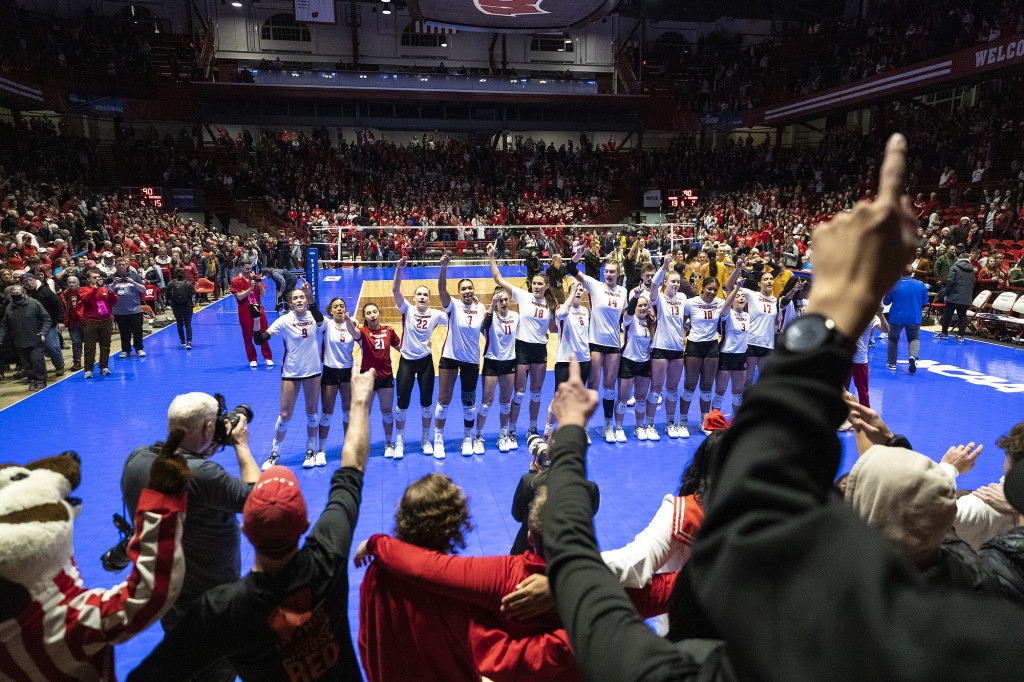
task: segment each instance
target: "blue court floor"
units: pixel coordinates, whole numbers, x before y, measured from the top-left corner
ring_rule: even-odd
[[[146,338],[147,358],[111,359],[112,376],[86,381],[80,372],[1,412],[7,444],[3,461],[23,462],[69,449],[79,451],[83,461],[83,481],[78,493],[84,504],[75,532],[76,558],[88,586],[112,585],[127,576],[104,573],[99,556],[118,539],[110,515],[121,510],[119,482],[123,460],[135,448],[166,436],[166,408],[175,395],[189,391],[222,392],[230,405],[249,402],[256,416],[250,427],[252,452],[260,463],[268,452],[279,402],[279,368],[249,369],[243,350],[234,301],[230,297],[207,308],[194,317],[194,351],[181,351],[173,325]],[[923,332],[919,372],[909,375],[904,344],[897,372],[886,371],[884,341],[870,352],[871,401],[896,432],[906,434],[916,449],[938,460],[949,446],[973,440],[986,446],[975,470],[958,481],[961,488],[974,488],[1000,479],[1003,455],[995,446],[996,439],[1024,417],[1024,351],[970,340],[962,344],[934,340],[931,333]],[[370,417],[371,449],[355,542],[392,529],[395,506],[408,483],[429,472],[445,472],[469,494],[474,526],[465,555],[507,554],[519,527],[510,514],[512,497],[520,476],[527,471],[530,459],[521,436],[521,449],[503,455],[496,450],[497,409],[487,423],[494,426],[484,456],[462,457],[458,452],[462,431],[457,404],[445,428],[450,454],[442,463],[418,453],[419,419],[409,420],[407,458],[398,462],[383,459],[383,432],[376,404]],[[703,438],[699,434],[687,440],[609,445],[601,440],[599,415],[595,419],[588,459],[590,476],[601,488],[601,508],[594,522],[602,549],[622,546],[647,525],[664,495],[676,489],[682,470]],[[297,471],[313,520],[325,504],[330,476],[339,463],[343,437],[340,426],[332,429],[327,448],[329,467],[309,470],[301,469],[305,435],[302,420],[293,420],[284,448],[284,463]],[[363,280],[392,279],[391,269],[321,271],[321,301],[340,295],[353,309]],[[156,625],[117,650],[117,674],[122,678],[159,641],[163,631]],[[363,571],[350,567],[349,611],[353,637],[358,629],[358,593]],[[448,277],[489,277],[488,268],[453,268]],[[845,472],[857,456],[852,434],[843,435]],[[230,472],[238,474],[233,452],[225,450],[214,457]],[[408,268],[408,278],[437,278],[435,268]],[[242,539],[243,573],[252,566],[252,549]],[[544,393],[544,408],[551,397],[553,378],[549,373]],[[528,417],[525,405],[518,432],[524,434]],[[280,340],[273,340],[275,359],[283,355]],[[509,267],[505,276],[523,276],[525,272]],[[626,414],[626,427],[631,436],[632,413]],[[695,404],[689,422],[700,419]]]

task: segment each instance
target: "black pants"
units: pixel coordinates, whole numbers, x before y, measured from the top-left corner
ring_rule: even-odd
[[[134,345],[135,351],[141,351],[144,349],[143,344],[143,312],[125,315],[114,315],[121,341],[121,351],[125,353],[129,353]]]
[[[418,383],[420,392],[420,403],[422,407],[429,407],[434,404],[433,393],[435,377],[435,372],[432,355],[428,355],[415,360],[400,359],[396,378],[397,400],[397,407],[404,410],[409,407],[414,381]]]
[[[192,324],[193,308],[191,304],[172,304],[172,309],[174,317],[176,321],[179,338],[181,343],[185,343],[186,339],[190,343],[192,339]]]
[[[952,318],[954,309],[958,317],[959,335],[963,336],[966,328],[968,304],[951,304],[947,303],[944,308],[941,323],[941,329],[943,334],[947,334]]]
[[[560,385],[569,379],[569,370],[571,362],[556,362],[554,368],[554,374],[555,382],[554,387],[556,392]],[[580,367],[580,374],[584,384],[588,383],[588,379],[590,374],[591,365],[591,361],[587,360],[579,363]]]
[[[41,344],[36,346],[17,348],[26,377],[32,382],[37,382],[46,383],[46,372],[44,354],[44,346]]]

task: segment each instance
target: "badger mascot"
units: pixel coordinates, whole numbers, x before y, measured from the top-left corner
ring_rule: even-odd
[[[126,581],[110,589],[85,587],[73,557],[73,526],[80,510],[80,500],[69,496],[80,482],[80,459],[76,453],[68,452],[24,465],[0,464],[0,680],[115,680],[114,645],[126,641],[160,618],[176,600],[185,574],[181,538],[186,506],[185,486],[191,476],[185,460],[175,452],[185,433],[176,428],[151,468],[147,488],[141,495],[135,520],[135,532],[127,552],[135,565]]]

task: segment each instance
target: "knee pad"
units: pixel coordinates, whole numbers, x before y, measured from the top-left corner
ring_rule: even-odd
[[[280,416],[279,415],[275,424],[275,432],[283,432],[287,430],[287,427],[290,420],[289,419],[285,419]]]
[[[463,405],[463,413],[464,421],[469,423],[476,419],[477,409],[474,404],[469,406]]]
[[[433,415],[433,408],[430,406],[423,406],[422,409],[421,415],[423,419],[430,419]]]
[[[385,424],[392,424],[395,420],[393,412],[382,413],[382,422]]]
[[[476,401],[476,396],[475,392],[461,392],[461,404],[465,407],[475,406]]]
[[[732,399],[733,407],[737,408],[741,406],[743,398],[742,399],[742,394],[733,394]]]
[[[500,414],[506,415],[510,414],[511,407],[511,403],[501,403],[499,407]]]
[[[603,400],[615,400],[617,395],[617,390],[614,388],[604,388],[602,394]]]
[[[625,414],[626,410],[626,403],[623,401],[616,401],[615,406],[615,412],[617,415],[621,415]]]
[[[541,399],[541,395],[542,395],[540,391],[530,392],[530,397],[531,403],[540,403]]]
[[[394,419],[400,423],[405,423],[407,410],[399,407],[394,410]]]
[[[662,395],[661,392],[650,390],[647,396],[647,402],[653,403],[657,405]]]
[[[442,420],[446,419],[446,415],[448,410],[448,406],[444,405],[438,404],[435,409],[434,414],[435,419]]]
[[[675,390],[666,390],[664,395],[666,402],[672,402],[674,403],[679,401],[680,394],[680,390],[678,388]],[[692,391],[689,395],[692,397]]]
[[[682,392],[682,399],[686,402],[691,402],[696,391],[691,390],[687,390],[684,388]],[[677,389],[676,393],[678,396],[681,392]]]
[[[317,413],[307,414],[307,428],[316,428],[319,423],[319,417]]]
[[[526,395],[526,391],[514,391],[512,398],[512,402],[518,405],[522,403],[524,398]]]
[[[639,414],[643,414],[646,412],[647,402],[644,400],[636,400],[634,407],[634,411]]]
[[[485,418],[487,417],[490,409],[491,405],[485,403],[480,406],[478,410],[478,416]]]
[[[710,402],[712,399],[712,395],[713,395],[712,391],[700,391],[700,400],[703,402]]]
[[[332,418],[332,414],[328,413],[324,413],[320,415],[319,426],[326,427],[330,426]]]
[[[714,409],[718,409],[720,410],[724,402],[725,396],[721,395],[715,394],[711,400],[711,407]]]
[[[349,420],[349,410],[343,410],[342,413],[343,424],[348,424]]]

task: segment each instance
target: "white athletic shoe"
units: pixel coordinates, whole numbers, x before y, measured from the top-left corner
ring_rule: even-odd
[[[627,404],[627,407],[634,407],[635,405],[635,397],[630,397],[626,404]]]
[[[261,466],[261,470],[264,471],[278,464],[280,460],[280,455],[277,453],[272,451],[270,455],[266,459]]]
[[[93,372],[91,371],[85,371],[83,377],[86,379],[92,379],[93,377]]]
[[[326,466],[326,455],[325,450],[321,449],[317,451],[316,456],[315,463],[317,467],[322,467]]]
[[[446,456],[443,435],[440,433],[436,433],[435,436],[433,448],[433,456],[435,460],[444,460]]]
[[[503,453],[507,453],[511,448],[508,438],[507,434],[501,434],[498,439],[498,443],[497,443],[499,451]]]
[[[473,445],[473,453],[481,455],[485,453],[485,443],[484,439],[482,435],[478,435],[474,438]]]
[[[616,443],[616,438],[613,426],[612,428],[609,426],[604,428],[604,438],[607,443]]]
[[[846,432],[851,431],[853,428],[852,423],[847,419],[839,426],[839,431]]]
[[[706,435],[710,435],[711,431],[705,428],[708,415],[709,414],[703,413],[701,418],[700,427],[701,431]]]
[[[142,357],[146,357],[146,352],[143,350],[138,350],[137,352],[137,356],[141,358]]]
[[[647,441],[647,432],[646,427],[642,426],[635,426],[633,432],[636,439],[640,441]]]
[[[667,423],[665,429],[667,437],[674,439],[679,437],[676,424],[672,423]]]
[[[250,368],[256,368],[257,366],[257,362],[255,361],[251,361],[249,364]]]
[[[677,424],[676,428],[677,430],[677,437],[686,439],[690,437],[690,433],[686,424]]]
[[[509,432],[507,435],[507,440],[508,446],[510,450],[515,450],[519,447],[516,436],[515,432]]]
[[[615,439],[617,443],[627,443],[627,437],[622,427],[617,427],[615,430]]]
[[[303,468],[307,469],[312,468],[316,465],[315,462],[316,457],[314,450],[311,449],[306,451],[305,457],[303,463]]]
[[[421,449],[423,454],[428,456],[433,454],[433,447],[429,439],[424,438],[421,442]]]
[[[124,359],[128,358],[130,353],[122,351],[119,355],[119,358]]]
[[[400,459],[404,458],[404,436],[398,436],[395,443],[394,450],[394,456],[396,459]]]
[[[660,441],[661,439],[660,435],[653,423],[648,425],[647,425],[645,430],[648,441]]]
[[[275,365],[274,361],[270,359],[265,359],[265,363],[267,367],[272,367]]]
[[[461,451],[462,456],[473,456],[473,441],[471,436],[465,436],[462,442]]]
[[[384,457],[387,459],[394,459],[394,446],[390,443],[386,443],[384,451]]]

